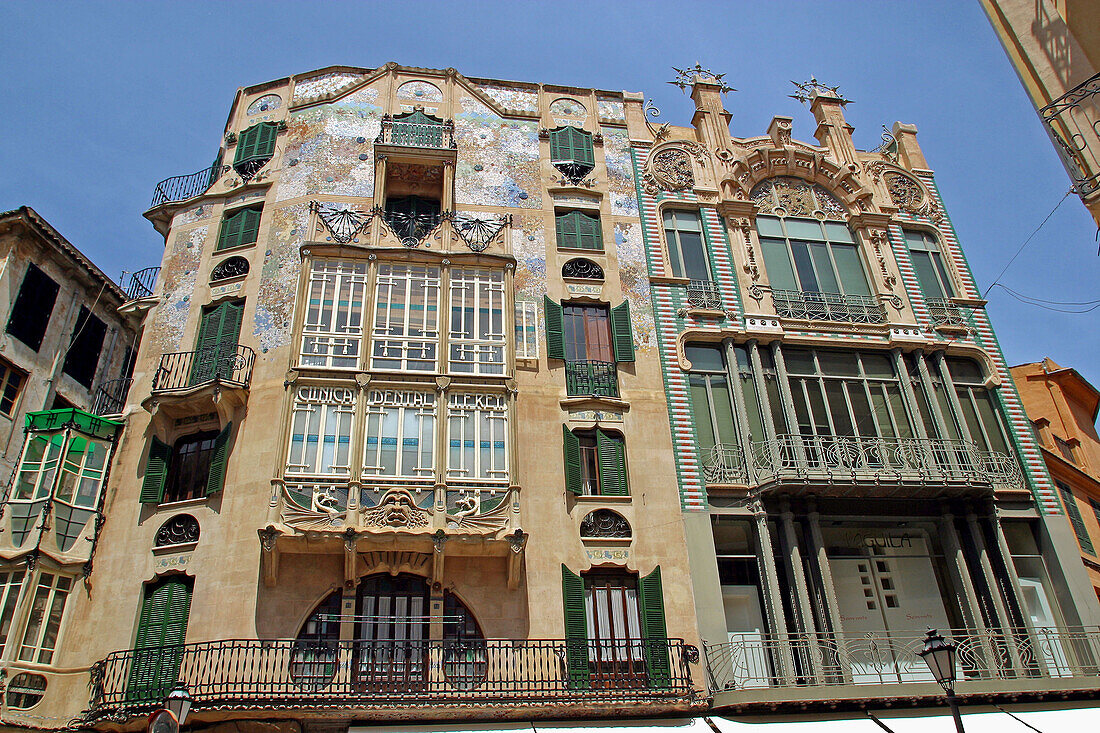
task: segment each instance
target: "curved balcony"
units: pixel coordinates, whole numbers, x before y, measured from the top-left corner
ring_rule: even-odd
[[[690,665],[699,661],[698,650],[679,639],[634,639],[607,641],[526,639],[448,640],[355,640],[347,641],[242,639],[118,651],[95,663],[91,670],[91,699],[85,720],[136,716],[160,706],[176,680],[185,685],[194,699],[192,715],[223,709],[288,708],[311,710],[357,707],[404,709],[439,707],[485,711],[486,704],[507,703],[516,707],[566,703],[587,705],[689,701],[694,693]],[[588,654],[588,676],[577,672],[575,656]]]
[[[969,326],[966,310],[949,299],[939,298],[928,298],[925,302],[932,325],[936,327],[965,329]]]
[[[190,389],[214,382],[244,388],[249,387],[255,355],[251,348],[237,344],[217,344],[192,351],[163,354],[159,365],[154,375],[152,388],[154,392],[166,392]]]
[[[806,320],[815,320],[870,324],[883,324],[887,321],[885,308],[876,298],[869,296],[807,291],[773,289],[771,292],[776,313],[779,317]]]
[[[127,274],[123,281],[123,289],[128,301],[146,298],[153,295],[155,284],[161,268],[158,266],[145,268],[139,271]]]
[[[122,413],[128,393],[133,382],[132,378],[121,378],[105,382],[99,386],[95,395],[92,412],[97,416],[118,415]]]
[[[707,451],[703,451],[701,464],[706,484],[745,484],[748,479],[748,471],[745,460],[744,452],[740,445],[733,444],[717,444]]]
[[[191,174],[172,177],[164,180],[156,185],[149,209],[155,208],[163,204],[184,201],[204,193],[216,182],[220,171],[220,158],[212,165]]]
[[[1016,490],[1023,488],[1023,475],[1017,462],[1011,455],[979,449],[975,444],[961,440],[848,436],[818,436],[780,435],[775,440],[754,442],[751,446],[750,465],[751,482],[763,488],[781,485],[802,484],[808,487],[823,484],[849,485],[851,491],[865,491],[874,496],[958,493],[1003,489]]]
[[[375,141],[378,145],[449,150],[456,149],[453,122],[440,119],[424,113],[420,108],[412,112],[392,116],[385,114],[381,121],[381,129]]]

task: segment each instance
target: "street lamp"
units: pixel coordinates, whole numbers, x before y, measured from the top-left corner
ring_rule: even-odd
[[[182,728],[188,715],[191,706],[193,701],[186,686],[178,682],[166,698],[164,707],[172,713],[176,720],[179,727]]]
[[[923,648],[918,654],[925,661],[937,683],[942,687],[946,694],[947,703],[950,707],[958,733],[965,733],[953,686],[955,679],[955,660],[957,645],[944,639],[936,630],[929,627],[924,642]]]

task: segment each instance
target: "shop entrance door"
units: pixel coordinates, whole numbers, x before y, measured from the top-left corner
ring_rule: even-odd
[[[849,661],[854,682],[901,682],[932,679],[925,663],[913,653],[914,644],[922,638],[927,627],[945,630],[950,627],[933,564],[930,541],[924,531],[913,529],[903,531],[881,528],[846,528],[830,530],[830,553],[839,555],[830,559],[845,638],[837,641]]]

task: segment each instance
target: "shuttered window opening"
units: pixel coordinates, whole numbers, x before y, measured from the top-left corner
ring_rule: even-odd
[[[259,228],[262,212],[262,206],[236,209],[226,213],[223,217],[215,250],[216,251],[253,244],[257,241]]]
[[[95,376],[106,332],[106,324],[90,312],[87,307],[82,306],[74,329],[73,336],[64,361],[63,371],[86,388],[90,388]]]
[[[552,163],[570,182],[578,182],[594,169],[593,134],[572,126],[565,126],[550,131],[550,150]]]
[[[147,585],[138,623],[134,655],[127,687],[127,697],[134,700],[163,700],[174,685],[178,675],[186,632],[192,593],[192,580],[181,576],[172,576],[154,584]]]
[[[559,249],[581,249],[603,251],[604,247],[601,224],[598,214],[591,215],[578,210],[561,213],[557,213],[555,218],[556,244]]]
[[[625,496],[629,494],[624,440],[620,434],[597,429],[590,431],[572,431],[563,425],[563,454],[567,490],[577,495]]]
[[[191,369],[190,384],[197,385],[217,378],[231,380],[234,376],[240,329],[243,317],[244,301],[227,301],[215,306],[208,306],[203,310],[196,340],[196,351]]]
[[[544,306],[546,317],[547,357],[575,361],[633,362],[635,358],[629,303],[625,301],[620,305],[609,309],[603,306],[573,305],[563,305],[544,296]]]
[[[563,602],[566,639],[566,660],[570,688],[579,689],[610,684],[667,687],[671,677],[660,568],[641,578],[629,573],[610,571],[593,571],[580,577],[562,565]]]
[[[9,317],[6,332],[37,352],[41,346],[59,290],[59,285],[34,264],[30,264],[25,275]]]
[[[12,416],[19,396],[28,374],[4,361],[0,360],[0,413],[8,416]]]
[[[274,154],[278,128],[277,123],[257,123],[240,133],[235,153],[233,167],[242,178],[247,181],[267,163]]]
[[[1096,555],[1096,551],[1089,534],[1072,489],[1065,483],[1056,480],[1055,483],[1058,489],[1068,517],[1080,546],[1083,551],[1091,555]]]
[[[184,436],[171,447],[153,435],[150,444],[140,496],[141,503],[156,504],[183,501],[209,496],[223,490],[227,466],[232,425],[230,421],[220,432],[210,431]]]

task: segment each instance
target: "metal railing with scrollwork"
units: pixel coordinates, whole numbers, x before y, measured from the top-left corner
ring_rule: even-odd
[[[743,484],[747,481],[748,473],[744,453],[740,445],[733,444],[717,444],[702,454],[702,468],[706,484]]]
[[[934,485],[950,482],[997,488],[1021,488],[1024,477],[1017,461],[1011,455],[979,449],[975,444],[962,440],[852,436],[822,436],[780,435],[774,440],[752,442],[750,454],[752,482],[758,485],[789,482],[817,481],[828,482],[918,483]]]
[[[380,133],[375,140],[376,144],[437,149],[456,149],[454,134],[454,123],[450,121],[440,123],[424,122],[407,122],[396,120],[389,115],[383,115]],[[422,114],[420,119],[426,119]]]
[[[1083,198],[1100,189],[1100,73],[1097,73],[1039,110],[1039,114],[1054,144],[1073,183],[1074,192]]]
[[[298,709],[364,706],[402,708],[484,705],[488,703],[528,704],[569,703],[586,704],[686,700],[694,696],[690,665],[699,662],[698,649],[679,639],[632,639],[603,641],[526,639],[408,640],[271,640],[241,639],[118,651],[95,663],[91,670],[91,698],[86,720],[119,714],[137,715],[161,704],[178,679],[193,697],[193,711],[291,705]]]
[[[876,298],[869,296],[807,291],[773,289],[771,292],[777,316],[807,320],[823,320],[856,323],[882,324],[886,322],[886,310]]]
[[[968,323],[966,310],[949,299],[939,298],[928,298],[925,302],[931,322],[935,326],[966,327]]]
[[[565,361],[567,393],[570,396],[601,396],[618,398],[619,394],[617,383],[617,366],[615,362],[587,361]]]
[[[154,287],[161,268],[157,266],[148,268],[132,273],[126,273],[123,282],[123,287],[127,300],[135,300],[151,296],[154,291]]]
[[[893,632],[857,632],[778,635],[762,633],[730,633],[727,642],[703,645],[709,681],[713,692],[754,688],[805,686],[935,683],[926,663],[917,653],[923,648],[925,631]],[[942,632],[957,645],[957,691],[965,693],[966,682],[1001,679],[1035,679],[1096,678],[1100,673],[1100,626],[1042,627],[1031,629],[957,629]]]
[[[94,399],[92,413],[101,416],[121,414],[126,402],[126,398],[133,381],[131,378],[121,378],[105,382],[99,386]]]
[[[201,348],[194,351],[169,353],[163,354],[158,368],[154,374],[152,388],[154,392],[160,392],[186,389],[217,381],[228,385],[249,387],[255,355],[251,348],[234,343],[223,343]]]
[[[221,162],[220,157],[212,165],[191,174],[172,177],[164,180],[156,185],[149,208],[154,208],[162,204],[187,200],[206,192],[217,180],[221,170]]]
[[[687,286],[687,299],[688,305],[694,308],[713,310],[720,310],[722,306],[722,298],[717,283],[709,280],[690,280]]]

